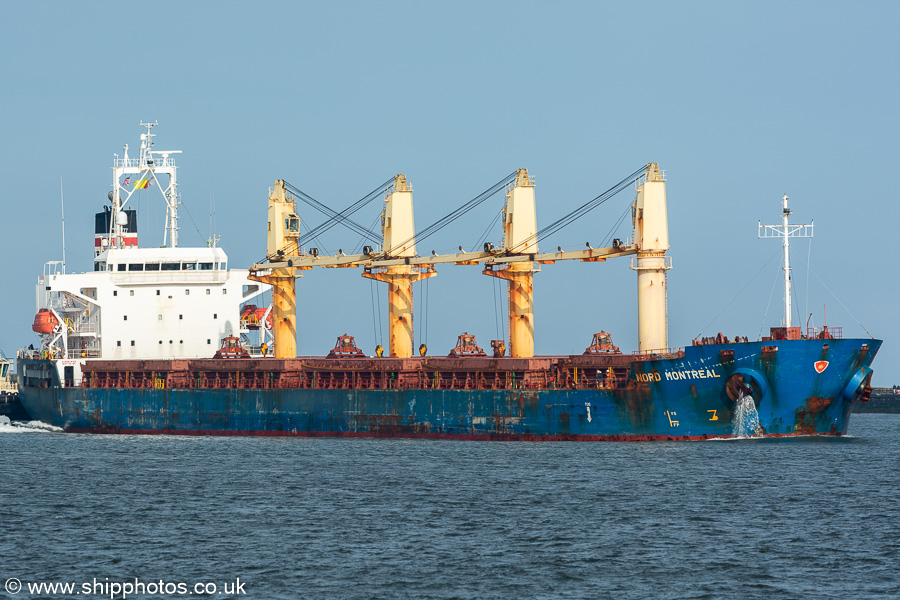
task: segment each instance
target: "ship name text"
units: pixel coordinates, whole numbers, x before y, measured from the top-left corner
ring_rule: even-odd
[[[667,381],[671,381],[693,379],[718,378],[722,375],[711,369],[696,369],[694,370],[666,371],[664,375]]]
[[[706,379],[719,378],[722,376],[714,370],[710,369],[690,369],[692,370],[664,371],[662,376],[659,372],[641,373],[635,373],[635,380],[646,382],[661,381],[664,375],[666,381],[673,381],[693,379]]]

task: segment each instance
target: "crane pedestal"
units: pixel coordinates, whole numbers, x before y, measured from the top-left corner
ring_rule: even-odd
[[[272,286],[274,353],[274,358],[293,358],[297,357],[296,338],[296,293],[295,286],[296,278],[303,275],[290,269],[275,269],[271,274],[263,276],[250,275],[250,279]]]
[[[389,356],[399,358],[409,358],[413,356],[414,337],[413,318],[413,283],[437,275],[433,269],[425,269],[415,268],[407,265],[387,266],[384,270],[363,272],[363,277],[388,283],[389,323]]]
[[[531,262],[511,263],[505,269],[499,270],[484,269],[484,274],[494,277],[507,280],[508,284],[508,309],[510,353],[510,357],[534,357],[534,315],[533,282],[534,270],[532,261]]]
[[[639,253],[636,262],[632,267],[637,273],[638,320],[639,338],[639,351],[644,352],[655,350],[664,350],[668,347],[667,330],[667,291],[666,272],[670,267],[667,262],[664,251],[663,252]]]

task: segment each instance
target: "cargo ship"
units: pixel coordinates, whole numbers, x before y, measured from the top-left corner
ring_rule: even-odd
[[[714,337],[694,340],[683,348],[669,348],[665,282],[670,267],[665,176],[656,163],[648,163],[590,202],[544,228],[537,229],[534,182],[525,169],[519,169],[443,219],[419,232],[414,227],[411,184],[399,174],[363,199],[383,198],[381,232],[367,231],[350,219],[362,200],[339,212],[319,206],[335,223],[360,231],[374,241],[359,254],[325,256],[304,244],[296,202],[315,200],[281,179],[268,192],[267,259],[246,269],[226,269],[227,255],[211,241],[207,248],[177,248],[177,186],[172,152],[155,152],[149,124],[137,159],[115,157],[110,205],[97,215],[94,272],[69,274],[47,269],[39,281],[34,329],[41,341],[39,349],[18,352],[22,402],[33,417],[71,432],[147,434],[400,437],[484,440],[575,441],[686,440],[751,436],[844,435],[855,403],[866,402],[871,391],[872,364],[881,340],[843,338],[841,328],[802,329],[791,324],[789,238],[811,234],[811,226],[789,224],[788,197],[783,198],[781,225],[760,226],[760,237],[779,236],[784,244],[785,313],[783,322],[762,339]],[[534,355],[533,274],[543,266],[566,260],[599,262],[627,256],[637,274],[638,350],[623,354],[606,331],[595,334],[582,354],[538,357]],[[362,276],[388,285],[390,343],[387,352],[380,346],[368,357],[345,332],[326,356],[296,356],[296,282],[306,269],[359,268]],[[431,355],[423,344],[414,354],[412,283],[435,276],[437,265],[473,265],[508,284],[508,339],[492,340],[486,352],[472,334],[462,333],[447,354]],[[574,251],[539,252],[538,242],[617,193],[633,187],[632,239]],[[502,240],[477,251],[419,256],[415,243],[492,195],[505,190]],[[167,248],[139,248],[136,221],[127,204],[136,191],[159,182],[158,175],[169,176],[165,191]],[[271,293],[269,307],[259,300]]]

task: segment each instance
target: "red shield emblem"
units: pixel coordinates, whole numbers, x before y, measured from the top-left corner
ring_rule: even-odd
[[[814,363],[814,367],[817,373],[821,373],[826,369],[830,362],[826,361],[818,361]]]

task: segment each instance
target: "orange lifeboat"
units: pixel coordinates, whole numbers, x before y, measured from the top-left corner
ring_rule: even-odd
[[[34,332],[44,335],[53,333],[59,325],[59,322],[55,315],[48,309],[40,309],[35,316],[32,328]]]
[[[242,326],[252,330],[258,330],[265,317],[265,328],[271,330],[273,325],[271,310],[266,317],[267,308],[250,304],[243,307],[240,317]]]

